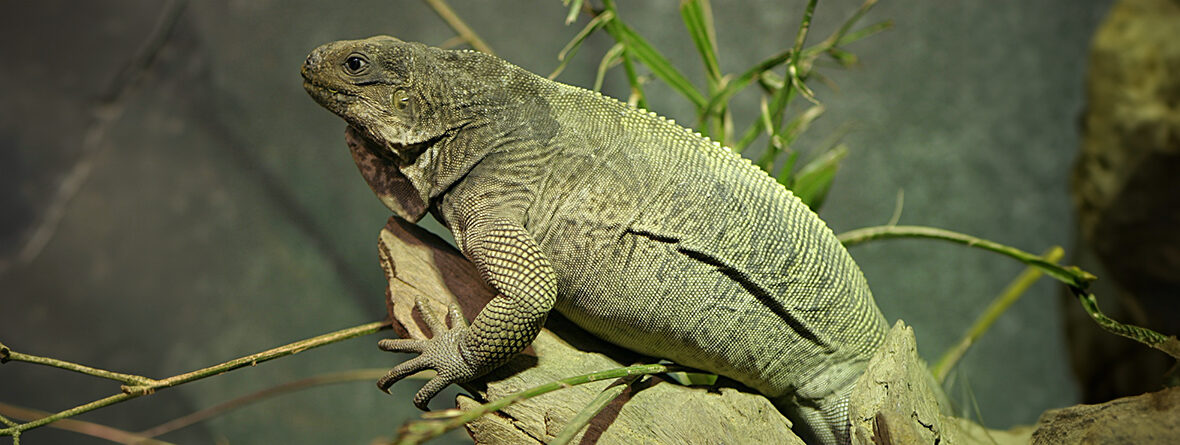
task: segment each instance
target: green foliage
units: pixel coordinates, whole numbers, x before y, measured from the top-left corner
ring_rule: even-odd
[[[636,69],[637,62],[647,68],[651,74],[688,100],[694,106],[697,116],[695,127],[702,133],[740,152],[764,134],[769,143],[756,164],[775,177],[815,210],[821,205],[842,159],[847,155],[847,146],[832,143],[807,155],[806,162],[796,169],[801,154],[791,147],[796,140],[824,110],[807,84],[816,58],[826,55],[843,67],[855,65],[857,58],[842,47],[890,27],[890,22],[881,22],[851,31],[877,0],[867,0],[831,35],[821,42],[809,47],[804,46],[817,0],[809,0],[802,17],[793,46],[762,61],[735,77],[723,74],[717,48],[712,11],[708,0],[681,0],[679,10],[686,29],[704,65],[706,88],[704,94],[637,32],[622,20],[614,0],[603,0],[600,8],[593,8],[585,2],[565,0],[570,9],[565,22],[572,23],[580,11],[592,17],[559,54],[560,65],[549,77],[555,79],[588,36],[602,29],[617,42],[606,54],[600,63],[594,89],[599,90],[606,72],[617,65],[623,65],[631,92],[627,102],[642,108],[647,107],[643,89],[644,76],[640,76]],[[755,81],[762,87],[761,114],[735,139],[728,101]],[[800,96],[814,104],[787,119],[788,107]],[[771,71],[782,68],[782,76]]]

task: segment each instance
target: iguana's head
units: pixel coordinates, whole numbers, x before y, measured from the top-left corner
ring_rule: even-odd
[[[321,105],[343,118],[362,134],[385,147],[403,159],[412,158],[424,148],[465,126],[486,124],[495,112],[520,101],[518,96],[509,93],[507,86],[526,72],[491,56],[473,51],[444,50],[385,36],[376,36],[369,39],[331,42],[310,52],[302,68],[305,89]]]
[[[385,35],[362,40],[332,42],[318,47],[309,54],[301,70],[305,89],[318,103],[341,117],[364,134],[399,155],[442,135],[446,129],[439,124],[436,111],[431,109],[429,77],[421,68],[429,48],[421,44],[404,42]]]

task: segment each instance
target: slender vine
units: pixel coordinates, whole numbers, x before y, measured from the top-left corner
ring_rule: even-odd
[[[1134,340],[1161,351],[1180,361],[1180,341],[1174,336],[1167,336],[1146,328],[1122,323],[1110,318],[1100,311],[1097,302],[1097,297],[1087,290],[1090,283],[1097,279],[1094,275],[1075,266],[1060,266],[1037,255],[991,241],[947,230],[921,226],[877,226],[853,230],[837,236],[844,245],[850,247],[870,240],[898,238],[923,238],[943,240],[991,251],[1005,255],[1041,270],[1048,275],[1065,284],[1078,299],[1083,308],[1100,327],[1108,332]]]
[[[429,418],[409,422],[402,426],[395,443],[399,445],[417,444],[441,435],[450,430],[458,428],[487,414],[501,410],[515,403],[550,392],[569,387],[603,380],[672,372],[691,371],[691,369],[680,366],[667,364],[645,364],[600,371],[558,380],[511,394],[468,410],[451,409],[438,412],[426,413]]]
[[[159,390],[202,379],[285,356],[292,355],[306,350],[373,333],[390,328],[390,321],[380,321],[361,325],[294,342],[289,344],[208,367],[162,379],[152,379],[147,377],[113,372],[61,360],[20,353],[0,343],[0,363],[16,361],[57,367],[123,383],[121,393],[113,395],[30,421],[14,425],[5,419],[6,428],[0,429],[0,436],[19,436],[22,432],[48,424],[52,422],[132,399],[151,394]]]

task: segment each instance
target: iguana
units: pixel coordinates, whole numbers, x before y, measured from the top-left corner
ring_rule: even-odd
[[[384,204],[400,217],[417,222],[428,211],[452,231],[457,246],[498,294],[468,325],[455,310],[450,315],[452,327],[428,340],[392,339],[378,343],[383,350],[421,354],[393,368],[377,385],[383,390],[416,371],[433,368],[438,373],[413,398],[420,409],[444,386],[482,376],[530,345],[553,308],[587,331],[619,346],[728,377],[763,393],[794,421],[802,436],[823,443],[848,443],[848,392],[889,328],[856,264],[823,221],[794,195],[757,167],[726,148],[667,119],[588,90],[551,81],[488,54],[462,50],[443,50],[382,35],[362,40],[330,42],[312,51],[301,68],[306,90],[318,103],[348,121],[348,131],[367,142],[351,152],[362,174]]]

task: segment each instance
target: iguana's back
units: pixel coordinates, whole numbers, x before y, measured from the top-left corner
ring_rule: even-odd
[[[552,263],[559,281],[558,311],[600,337],[640,352],[718,373],[745,383],[771,397],[800,396],[817,399],[845,389],[857,376],[889,327],[874,303],[862,273],[828,227],[796,197],[750,162],[713,142],[667,120],[583,89],[562,85],[547,93],[560,129],[548,145],[550,165],[529,210],[526,225]]]

